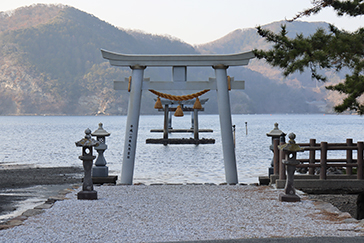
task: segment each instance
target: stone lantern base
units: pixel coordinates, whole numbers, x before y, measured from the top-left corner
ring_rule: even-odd
[[[106,166],[97,166],[96,164],[96,166],[92,168],[92,177],[108,177],[108,167]]]
[[[300,201],[300,197],[298,195],[294,194],[285,194],[283,193],[279,195],[279,200],[283,202],[298,202]]]
[[[106,177],[92,177],[93,184],[99,184],[103,185],[101,184],[107,183],[116,184],[116,182],[118,178],[118,176],[108,176]]]
[[[82,199],[89,200],[97,200],[97,191],[80,191],[77,195],[77,199],[82,200]]]

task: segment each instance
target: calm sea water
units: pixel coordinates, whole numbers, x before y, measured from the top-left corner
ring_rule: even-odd
[[[82,166],[82,162],[77,158],[81,153],[81,149],[75,146],[75,142],[84,137],[84,129],[89,128],[93,131],[97,129],[100,122],[104,123],[104,129],[112,134],[106,139],[107,149],[104,154],[109,168],[109,174],[120,176],[122,159],[126,116],[103,116],[99,117],[83,116],[1,116],[0,121],[0,166],[13,165],[27,165],[43,167],[68,166]],[[140,116],[140,122],[134,176],[134,182],[151,183],[221,183],[225,181],[219,119],[218,115],[199,115],[200,128],[213,129],[214,133],[201,133],[199,138],[214,138],[217,142],[212,145],[171,145],[167,146],[146,144],[146,138],[162,138],[162,133],[150,133],[150,129],[163,129],[163,116]],[[286,133],[294,132],[296,136],[296,142],[308,142],[310,138],[316,138],[318,142],[324,141],[331,142],[345,142],[346,138],[351,138],[355,141],[364,141],[364,134],[363,117],[346,115],[324,115],[233,115],[232,120],[236,127],[236,153],[239,182],[246,183],[258,182],[258,176],[267,175],[267,171],[272,159],[272,153],[269,149],[271,139],[265,135],[273,129],[275,121],[279,123],[279,128]],[[183,118],[173,118],[173,128],[191,128],[190,115],[186,114]],[[186,138],[193,137],[192,133],[173,133],[170,137]],[[341,157],[340,151],[328,156]],[[247,135],[246,131],[245,122],[247,122]]]

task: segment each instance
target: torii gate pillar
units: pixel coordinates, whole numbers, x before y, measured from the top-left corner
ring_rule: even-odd
[[[133,82],[131,84],[130,95],[129,99],[127,119],[124,144],[123,161],[122,165],[121,180],[121,184],[132,184],[134,171],[134,165],[136,149],[138,131],[140,112],[142,89],[143,78],[145,66],[134,65],[136,66],[131,66],[132,72],[132,78]]]
[[[232,128],[231,112],[229,96],[228,83],[226,82],[227,78],[227,71],[228,66],[221,65],[214,66],[217,88],[218,107],[220,123],[221,133],[223,152],[226,182],[229,184],[237,184],[238,180],[236,162],[235,151],[233,139]]]
[[[110,52],[105,50],[101,50],[103,57],[109,60],[110,64],[114,66],[132,67],[132,78],[127,82],[114,82],[114,88],[120,90],[128,90],[131,81],[130,97],[128,107],[127,123],[126,128],[121,179],[122,184],[133,184],[134,164],[137,140],[141,99],[142,89],[172,90],[197,90],[204,89],[217,90],[222,142],[226,182],[229,184],[237,184],[238,182],[235,152],[233,141],[231,114],[229,95],[229,89],[244,89],[244,82],[234,82],[233,78],[229,78],[230,84],[228,87],[227,70],[228,66],[243,66],[248,64],[250,59],[256,56],[251,52],[223,55],[149,55],[125,54]],[[143,79],[144,70],[147,66],[160,67],[164,67],[168,66],[173,67],[173,82],[148,81]],[[209,79],[209,81],[186,81],[186,68],[189,66],[212,66],[215,70],[216,79]]]

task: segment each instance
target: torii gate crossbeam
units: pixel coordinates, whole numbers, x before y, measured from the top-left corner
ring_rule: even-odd
[[[142,90],[148,88],[170,90],[204,89],[208,86],[209,89],[216,89],[218,98],[218,106],[220,123],[226,182],[229,184],[237,184],[238,182],[235,151],[233,141],[231,113],[229,97],[229,89],[227,81],[227,70],[229,66],[240,66],[247,65],[250,59],[255,57],[253,52],[249,52],[225,55],[155,55],[122,54],[101,50],[103,58],[109,60],[110,64],[114,66],[129,66],[132,70],[130,93],[124,147],[121,180],[122,184],[133,184],[134,165],[138,131]],[[143,80],[144,70],[147,66],[160,67],[170,66],[173,67],[173,82],[166,82],[163,86],[162,82],[152,82]],[[187,82],[187,66],[212,66],[215,70],[215,79],[210,79],[209,82]],[[232,82],[230,88],[244,89],[244,82]],[[119,89],[125,89],[128,84],[124,82],[116,82],[114,88]]]

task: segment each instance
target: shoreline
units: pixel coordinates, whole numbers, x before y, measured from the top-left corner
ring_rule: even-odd
[[[52,185],[71,184],[80,183],[83,177],[83,167],[31,167],[27,165],[22,166],[14,165],[10,165],[8,166],[3,166],[0,170],[0,190],[4,189],[15,188],[29,187],[37,185]]]
[[[60,190],[67,188],[75,184],[81,184],[83,176],[83,168],[79,167],[46,167],[42,168],[36,167],[32,167],[28,165],[1,165],[0,172],[0,223],[3,223],[11,219],[20,215],[25,211],[32,208],[37,205],[45,202],[49,197],[57,195]]]

